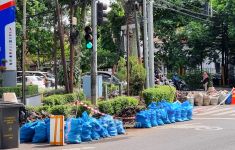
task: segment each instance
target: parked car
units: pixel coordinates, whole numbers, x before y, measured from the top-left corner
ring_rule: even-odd
[[[28,76],[37,76],[44,79],[45,81],[45,85],[46,87],[50,87],[55,85],[55,79],[53,74],[47,72],[35,71],[25,71],[25,75]],[[22,71],[17,71],[17,76],[22,76]]]
[[[46,86],[45,87],[45,82],[43,78],[36,76],[25,76],[26,84],[27,85],[38,85],[39,88],[45,88]],[[18,77],[17,78],[17,84],[22,84],[22,76]]]
[[[118,85],[123,83],[121,82],[120,81],[116,76],[115,76],[108,72],[104,71],[99,71],[96,73],[100,76],[102,76],[103,83],[108,83],[115,84]],[[89,72],[84,75],[90,75],[90,72]]]

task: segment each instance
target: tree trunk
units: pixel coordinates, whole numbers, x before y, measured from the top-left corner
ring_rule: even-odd
[[[74,44],[74,40],[75,40],[73,36],[74,28],[73,23],[72,25],[74,13],[74,7],[73,2],[71,2],[70,7],[70,70],[69,77],[70,75],[69,85],[70,93],[73,93],[74,73],[74,55],[75,51]]]
[[[54,22],[54,68],[55,82],[55,89],[57,89],[58,84],[57,69],[57,32],[56,28],[57,18],[55,13]]]
[[[65,89],[68,94],[69,92],[68,77],[67,67],[66,62],[65,54],[64,43],[64,31],[61,19],[61,12],[58,0],[56,0],[56,8],[58,25],[59,34],[60,42],[61,53],[63,69],[64,75],[64,79]]]

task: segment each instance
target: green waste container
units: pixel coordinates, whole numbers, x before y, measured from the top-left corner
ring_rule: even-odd
[[[17,148],[19,147],[19,109],[24,106],[22,105],[24,104],[16,103],[4,102],[0,102],[0,149],[4,149]]]

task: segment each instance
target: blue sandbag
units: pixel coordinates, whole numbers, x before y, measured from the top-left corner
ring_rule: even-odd
[[[108,125],[107,129],[110,136],[116,136],[117,135],[117,131],[116,124],[115,125],[113,117],[109,115],[106,115],[101,118],[103,121],[104,122]]]
[[[97,119],[93,118],[90,120],[90,125],[92,126],[91,137],[93,140],[99,140],[100,138],[100,134],[99,133],[102,127],[98,121]]]
[[[45,121],[47,129],[47,139],[49,143],[50,141],[50,119],[48,118],[46,119],[45,120]]]
[[[117,133],[116,123],[115,125],[114,121],[110,121],[108,125],[108,131],[110,136],[115,136],[119,133]]]
[[[167,119],[166,121],[168,124],[170,122],[171,123],[175,123],[175,108],[173,104],[173,103],[168,102],[165,100],[163,100],[159,103],[161,103],[162,107],[166,110],[168,119],[169,119],[169,122],[168,121]]]
[[[158,125],[157,120],[156,111],[152,109],[148,110],[148,112],[150,116],[151,126],[154,127]]]
[[[168,117],[167,111],[163,108],[160,108],[159,111],[161,114],[162,122],[163,120],[164,124],[170,124],[171,123]]]
[[[183,121],[181,117],[181,103],[178,101],[174,102],[173,104],[175,108],[175,121],[178,122],[182,122]]]
[[[97,130],[100,136],[104,138],[109,137],[110,136],[107,129],[108,128],[108,124],[105,122],[100,118],[99,120],[100,126],[101,124],[100,130]]]
[[[35,127],[35,134],[34,134],[32,142],[35,143],[39,143],[46,142],[47,140],[47,126],[45,122],[43,121],[38,121],[37,125]]]
[[[35,126],[36,126],[38,122],[29,122],[31,123],[27,123],[23,125],[20,129],[20,141],[21,143],[30,142],[32,141],[35,131]]]
[[[152,127],[151,124],[150,117],[148,113],[146,112],[148,111],[140,111],[140,112],[136,114],[136,122],[135,127],[138,128],[151,128]]]
[[[167,113],[168,113],[168,117],[171,123],[175,123],[175,109],[173,104],[171,103],[169,103]]]
[[[65,142],[71,144],[76,144],[81,143],[81,138],[82,128],[83,120],[80,118],[68,118],[66,122],[65,129]]]
[[[156,102],[152,102],[148,105],[148,109],[152,109],[155,110],[159,107],[157,107],[157,103]]]
[[[162,125],[164,125],[164,123],[162,119],[162,115],[159,109],[154,110],[156,111],[156,114],[157,124],[161,126]]]
[[[187,108],[183,107],[181,109],[181,117],[182,121],[188,121],[187,114]]]
[[[186,116],[184,116],[185,114],[182,115],[185,121],[186,120],[192,120],[192,114],[193,116],[192,112],[193,110],[193,106],[188,100],[186,101],[181,104],[182,108],[186,110]]]
[[[123,125],[123,122],[119,120],[115,119],[115,122],[118,134],[124,134],[125,132]]]
[[[82,125],[82,129],[81,138],[82,142],[92,141],[91,135],[92,125],[91,127],[90,122],[84,122]]]

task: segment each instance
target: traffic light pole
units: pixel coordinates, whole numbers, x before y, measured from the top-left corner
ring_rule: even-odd
[[[96,79],[97,73],[97,7],[96,2],[98,1],[94,0],[92,2],[92,17],[91,15],[92,21],[92,25],[93,41],[93,46],[92,55],[91,74],[91,96],[92,104],[95,105],[97,104],[97,84],[96,80],[98,79]]]

